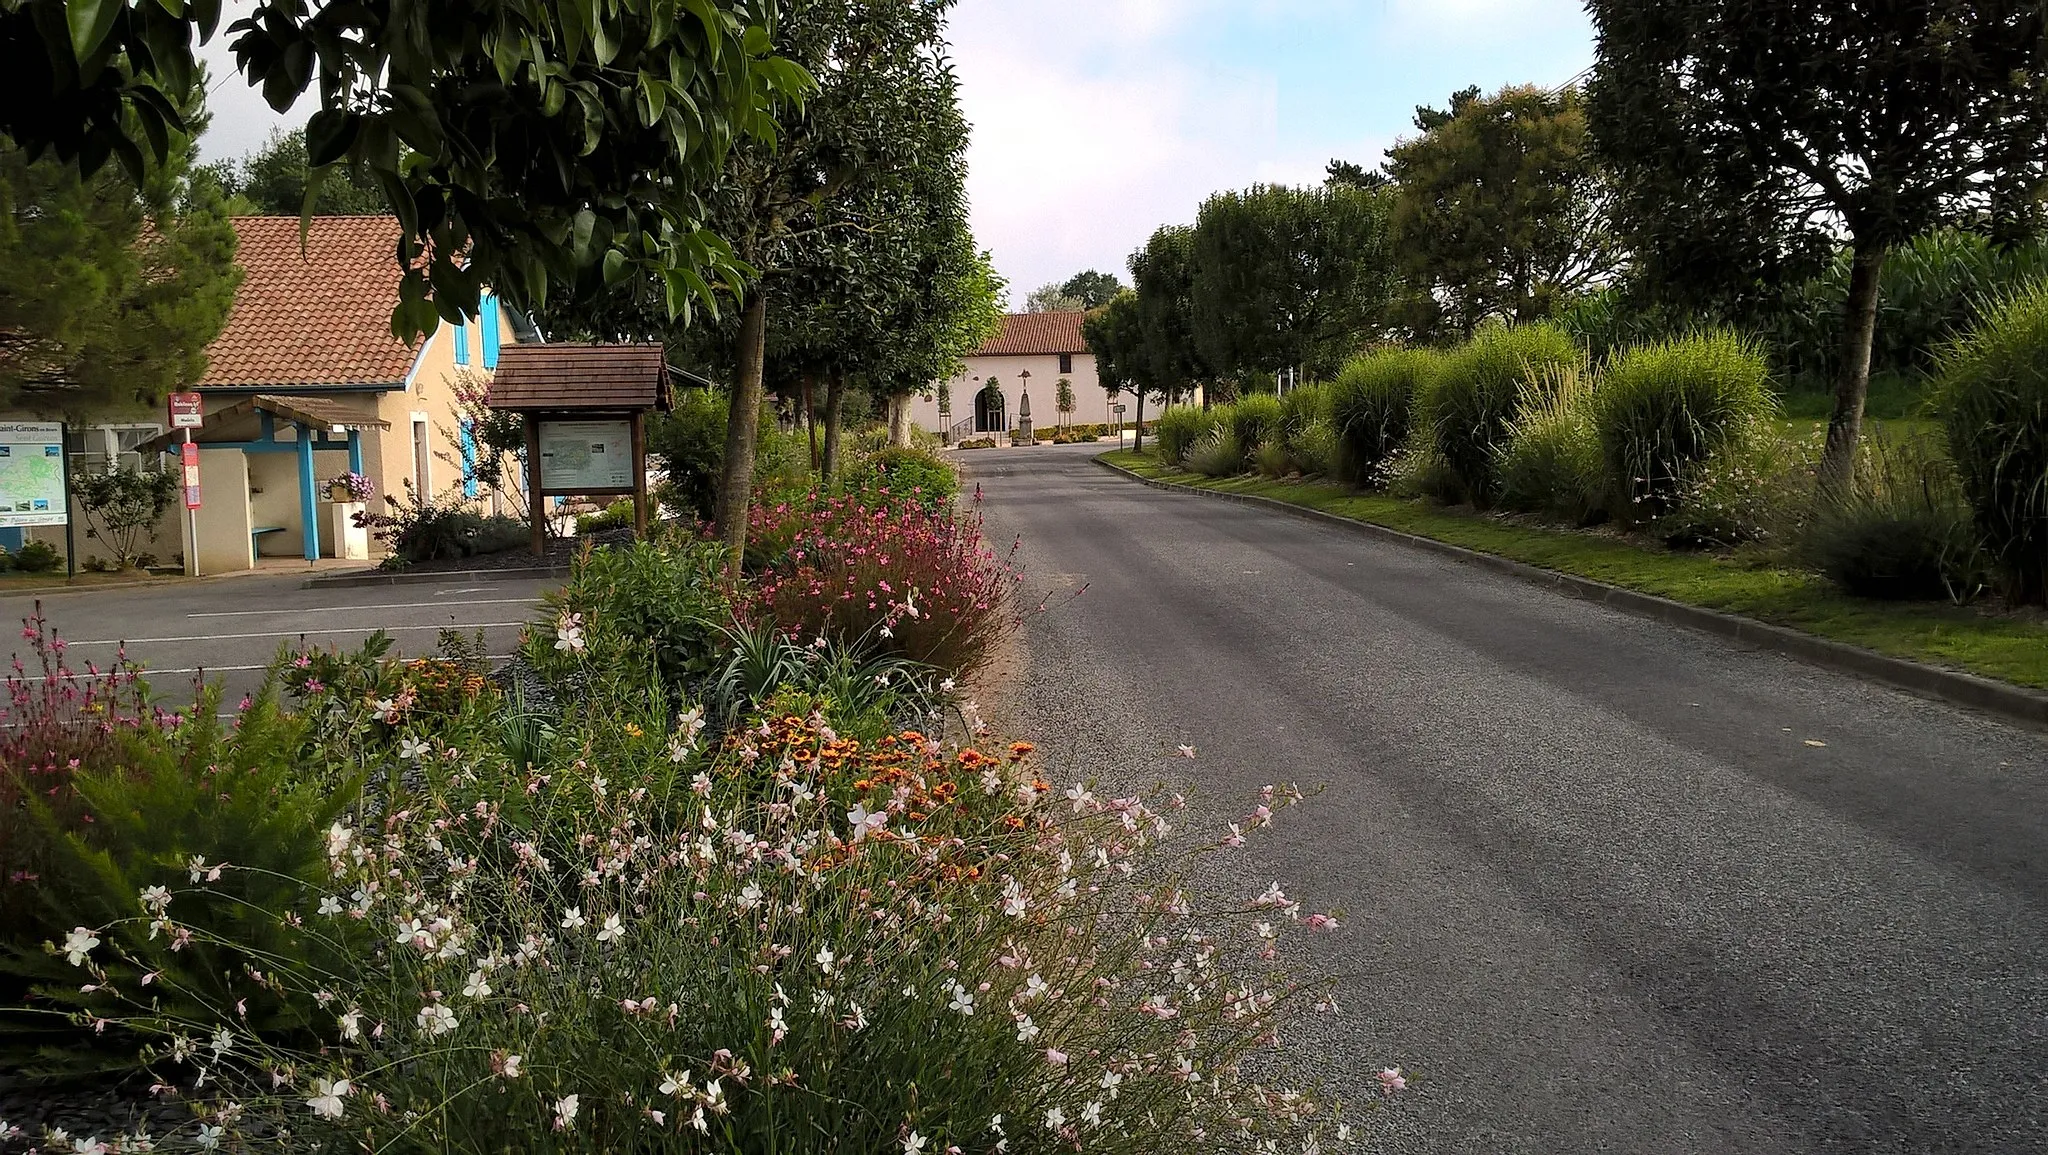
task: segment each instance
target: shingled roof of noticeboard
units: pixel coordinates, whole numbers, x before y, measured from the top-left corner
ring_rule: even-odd
[[[489,408],[518,412],[669,410],[671,406],[670,376],[662,344],[519,343],[503,347],[488,393]]]

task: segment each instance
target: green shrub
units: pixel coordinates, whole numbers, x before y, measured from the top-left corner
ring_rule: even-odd
[[[656,542],[639,541],[625,547],[592,550],[577,557],[564,588],[545,597],[545,605],[558,622],[577,614],[587,621],[602,621],[649,646],[663,680],[677,693],[704,677],[714,664],[719,628],[727,616],[723,589],[726,553],[714,544],[667,538]],[[525,652],[530,663],[552,679],[564,663],[573,664],[573,654],[556,648],[557,637],[539,631],[528,642]]]
[[[1252,464],[1261,477],[1278,478],[1287,476],[1296,470],[1294,459],[1285,447],[1276,440],[1269,440],[1262,444],[1251,454]]]
[[[1162,413],[1155,424],[1155,442],[1160,458],[1169,465],[1184,465],[1191,449],[1217,425],[1214,413],[1195,406],[1171,406]]]
[[[1699,467],[1735,437],[1743,435],[1775,412],[1775,400],[1768,390],[1768,362],[1754,342],[1727,331],[1709,331],[1625,350],[1611,362],[1595,400],[1594,417],[1609,483],[1616,497],[1616,513],[1640,523],[1669,513]]]
[[[1229,428],[1236,442],[1248,456],[1269,439],[1281,435],[1284,412],[1280,400],[1272,394],[1251,394],[1242,397],[1234,403],[1218,410],[1218,420]]]
[[[103,472],[86,471],[75,474],[71,481],[72,494],[79,506],[89,537],[98,541],[111,552],[112,569],[123,569],[133,565],[143,537],[155,527],[180,495],[178,477],[167,470],[137,470],[121,467]]]
[[[455,560],[505,552],[531,544],[531,526],[517,518],[477,513],[458,491],[451,491],[438,498],[421,498],[407,480],[403,499],[386,493],[387,513],[377,514],[365,510],[356,514],[356,520],[390,550],[384,565],[393,567],[440,560]]]
[[[50,543],[39,540],[26,541],[12,556],[13,567],[21,572],[34,574],[51,572],[63,567],[64,556]]]
[[[1332,400],[1329,386],[1320,382],[1298,386],[1281,397],[1280,439],[1283,446],[1292,453],[1302,437],[1316,424],[1331,420]]]
[[[1889,445],[1881,433],[1868,437],[1854,491],[1845,497],[1820,501],[1796,548],[1800,557],[1853,595],[1890,600],[1970,600],[1983,589],[1990,575],[1968,504],[1951,464],[1931,446],[1916,438]]]
[[[680,513],[704,521],[713,516],[718,480],[722,474],[729,406],[726,395],[701,388],[678,392],[672,412],[652,419],[647,430],[647,451],[666,475],[666,488]]]
[[[1339,454],[1338,438],[1334,424],[1326,417],[1312,422],[1294,437],[1289,452],[1294,464],[1304,475],[1329,475],[1334,471]]]
[[[1572,367],[1552,367],[1544,377],[1527,385],[1522,405],[1511,427],[1511,442],[1502,449],[1495,469],[1500,483],[1500,505],[1514,511],[1540,513],[1578,525],[1591,524],[1605,511],[1605,484],[1599,443],[1591,414],[1596,382],[1591,372]]]
[[[1458,499],[1482,506],[1490,505],[1497,494],[1496,464],[1499,450],[1509,442],[1509,428],[1519,407],[1525,381],[1538,380],[1552,367],[1581,367],[1585,357],[1577,344],[1558,327],[1539,325],[1483,327],[1472,341],[1446,355],[1418,399],[1418,421],[1427,427],[1435,451],[1454,484]]]
[[[1210,477],[1234,477],[1246,472],[1247,454],[1230,427],[1220,422],[1188,450],[1184,462],[1186,468]]]
[[[1989,308],[1980,324],[1943,352],[1935,397],[1952,457],[1984,543],[1994,561],[2008,599],[2024,604],[2048,603],[2048,279],[2036,283]]]
[[[951,465],[931,452],[911,448],[889,447],[880,450],[861,462],[845,479],[845,490],[870,502],[878,501],[885,494],[903,500],[914,499],[920,504],[934,509],[949,502],[958,491],[958,476]]]
[[[629,498],[622,498],[611,503],[598,513],[579,515],[576,520],[576,531],[579,536],[595,534],[623,528],[629,528],[635,525],[634,501]]]
[[[1430,349],[1383,349],[1363,355],[1344,365],[1331,387],[1331,415],[1337,439],[1335,472],[1345,483],[1361,486],[1383,483],[1386,463],[1399,452],[1412,431],[1417,396],[1443,358]]]

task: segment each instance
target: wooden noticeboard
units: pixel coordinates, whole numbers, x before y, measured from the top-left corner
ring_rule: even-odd
[[[525,422],[529,492],[532,496],[532,544],[535,555],[546,554],[546,498],[560,496],[633,497],[636,535],[645,538],[651,512],[647,481],[644,411],[621,414],[597,414],[582,412],[572,414],[526,413]]]

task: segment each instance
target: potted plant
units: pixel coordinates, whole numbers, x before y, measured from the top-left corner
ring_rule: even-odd
[[[330,480],[328,486],[330,500],[336,503],[367,502],[372,495],[373,489],[370,481],[365,475],[352,471],[347,471]]]

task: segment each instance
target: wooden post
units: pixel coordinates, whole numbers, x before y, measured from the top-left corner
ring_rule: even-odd
[[[648,538],[649,506],[644,419],[644,411],[634,410],[631,419],[631,440],[632,444],[636,535],[641,541]]]
[[[532,550],[538,558],[546,555],[546,527],[544,501],[542,494],[540,447],[538,427],[539,419],[536,414],[526,413],[525,420],[529,506],[532,523]]]

